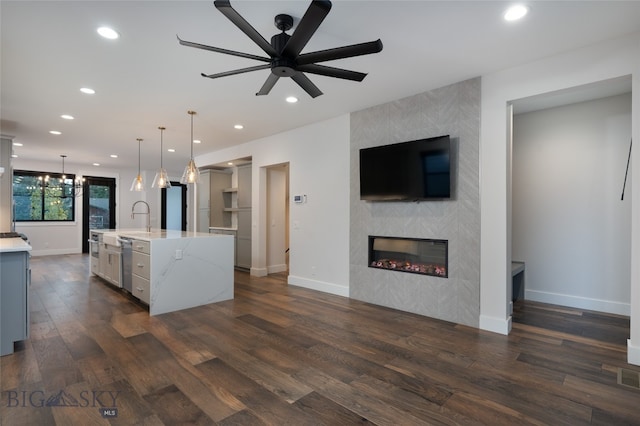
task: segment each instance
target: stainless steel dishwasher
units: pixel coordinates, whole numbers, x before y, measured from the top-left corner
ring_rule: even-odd
[[[121,257],[122,256],[121,262],[122,272],[122,287],[130,293],[132,293],[132,238],[120,237],[118,239],[121,245],[122,251]]]

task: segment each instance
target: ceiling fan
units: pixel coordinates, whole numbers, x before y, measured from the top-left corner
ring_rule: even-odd
[[[229,0],[215,0],[214,6],[262,49],[269,56],[266,57],[215,47],[178,39],[181,45],[267,62],[261,65],[208,75],[203,73],[200,75],[212,79],[270,68],[271,73],[256,95],[268,95],[280,77],[290,77],[313,98],[322,94],[321,90],[303,73],[308,73],[361,82],[367,74],[318,64],[317,63],[380,52],[384,48],[380,39],[373,41],[306,53],[300,53],[316,31],[331,9],[331,2],[327,0],[313,0],[291,36],[285,32],[293,27],[293,18],[286,14],[278,14],[275,18],[275,26],[282,32],[273,36],[269,44],[231,5]]]

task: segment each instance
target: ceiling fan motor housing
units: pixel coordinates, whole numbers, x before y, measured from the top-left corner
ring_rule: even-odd
[[[275,16],[274,22],[276,27],[280,30],[284,32],[287,31],[292,28],[293,24],[293,19],[290,15],[286,14],[279,14]]]
[[[286,57],[281,54],[284,48],[291,36],[283,32],[273,36],[271,39],[271,44],[278,54],[278,57],[273,57],[271,61],[271,72],[276,75],[282,77],[290,77],[296,73],[296,62],[294,58]],[[276,23],[278,23],[278,17],[287,17],[293,19],[288,15],[278,15],[276,18]]]

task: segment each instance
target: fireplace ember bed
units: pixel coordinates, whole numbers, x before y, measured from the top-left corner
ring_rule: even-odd
[[[381,269],[427,275],[448,278],[448,240],[373,236],[369,236],[369,258],[368,263],[369,267]]]

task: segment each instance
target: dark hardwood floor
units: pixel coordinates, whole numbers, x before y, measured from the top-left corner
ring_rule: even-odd
[[[618,368],[640,371],[626,363],[626,342],[629,330],[628,318],[531,303],[517,303],[512,334],[505,336],[287,285],[285,275],[257,279],[237,271],[234,300],[153,317],[130,297],[89,274],[87,255],[32,257],[31,338],[16,345],[16,353],[0,358],[1,380],[0,425],[81,425],[104,424],[152,425],[204,424],[237,425],[335,425],[368,424],[385,425],[456,424],[489,425],[640,425],[640,390],[617,384]]]

